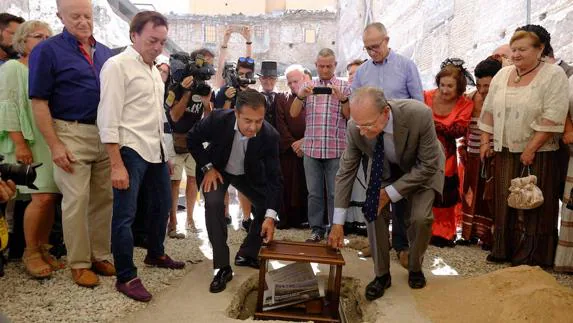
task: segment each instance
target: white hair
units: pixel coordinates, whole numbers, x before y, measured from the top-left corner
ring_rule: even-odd
[[[305,69],[302,65],[298,64],[293,64],[289,66],[288,66],[285,71],[285,75],[287,75],[291,72],[296,71],[298,71],[304,74]]]

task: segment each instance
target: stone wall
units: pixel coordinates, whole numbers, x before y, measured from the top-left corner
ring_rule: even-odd
[[[119,47],[129,45],[130,41],[128,36],[129,26],[124,20],[115,14],[107,0],[92,0],[94,7],[94,34],[97,40],[110,47]],[[57,9],[55,0],[0,0],[0,12],[9,12],[16,15],[21,16],[27,20],[35,19],[44,21],[49,23],[55,34],[62,30],[63,26],[56,15]]]
[[[273,14],[247,17],[242,15],[222,16],[170,16],[170,37],[183,48],[188,51],[204,46],[210,47],[218,53],[218,47],[227,24],[247,24],[253,27],[257,37],[253,38],[254,57],[258,61],[269,59],[281,61],[281,68],[293,63],[300,63],[314,69],[314,58],[321,47],[330,47],[337,53],[339,74],[343,74],[346,63],[356,58],[367,57],[362,48],[361,33],[366,22],[381,21],[387,26],[390,38],[390,46],[399,52],[414,59],[418,66],[426,89],[433,87],[432,77],[438,72],[440,63],[447,57],[459,57],[465,59],[471,71],[478,62],[486,57],[498,46],[509,41],[514,29],[526,23],[526,0],[488,0],[478,1],[456,0],[338,0],[337,12],[316,12],[288,11],[282,15]],[[567,61],[573,61],[573,0],[531,0],[531,22],[543,25],[552,35],[552,43],[557,56]],[[127,24],[115,15],[106,0],[94,0],[95,12],[95,35],[111,47],[129,44]],[[28,19],[41,19],[51,23],[56,32],[62,27],[55,15],[55,1],[29,0],[0,0],[0,12],[5,11],[20,15]],[[244,40],[238,35],[233,35],[229,48],[229,61],[245,54]],[[205,28],[208,24],[216,27],[216,41],[204,43]],[[316,31],[316,43],[304,43],[304,33],[306,29]]]
[[[336,15],[331,12],[319,12],[289,11],[284,14],[278,15],[263,15],[247,17],[243,15],[221,16],[200,16],[196,15],[176,16],[169,16],[170,26],[170,37],[187,52],[203,47],[211,48],[218,55],[219,47],[222,42],[226,25],[247,25],[251,27],[253,38],[253,55],[259,68],[258,62],[265,60],[274,60],[279,61],[279,70],[283,71],[286,66],[296,63],[304,65],[313,70],[316,55],[321,48],[328,47],[336,51],[337,27]],[[245,55],[245,39],[238,34],[233,34],[229,43],[227,61],[236,61],[238,57]],[[311,30],[315,32],[316,43],[305,43],[305,30]],[[206,42],[206,29],[215,27],[215,39]]]
[[[508,42],[516,27],[526,24],[526,0],[488,0],[478,1],[456,0],[373,0],[373,19],[385,23],[390,37],[390,47],[414,59],[421,73],[425,88],[435,87],[432,81],[434,75],[438,72],[440,63],[447,57],[459,57],[465,60],[472,71],[476,64],[490,54],[497,46]],[[531,23],[539,24],[545,27],[552,35],[552,43],[556,56],[568,61],[573,61],[573,0],[531,0]],[[341,11],[340,25],[350,26],[350,21],[358,19],[363,22],[365,13],[363,4],[355,6],[349,5],[360,1],[340,0],[339,7],[347,10]],[[361,50],[362,44],[348,36],[346,41],[352,43],[351,49],[345,50],[349,59],[352,55],[365,57],[365,53]]]

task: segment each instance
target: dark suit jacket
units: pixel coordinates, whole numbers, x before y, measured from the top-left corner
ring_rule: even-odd
[[[189,149],[196,162],[196,175],[198,186],[202,182],[203,174],[201,168],[211,162],[219,172],[223,173],[230,157],[235,132],[234,127],[236,121],[235,110],[214,110],[205,118],[196,124],[188,134],[187,141]],[[244,164],[246,177],[252,186],[266,195],[266,209],[280,210],[280,204],[282,185],[282,178],[280,170],[279,153],[279,133],[265,120],[262,127],[255,137],[249,139],[245,156]],[[203,143],[209,143],[205,149]]]
[[[393,133],[396,156],[399,160],[398,165],[404,174],[394,182],[389,181],[389,167],[387,159],[384,165],[386,169],[383,173],[383,187],[392,184],[397,191],[405,197],[414,192],[421,187],[429,187],[439,194],[443,191],[445,159],[444,150],[437,138],[431,109],[418,100],[404,99],[389,101],[393,117]],[[370,140],[362,136],[354,121],[350,120],[347,126],[347,146],[340,159],[340,166],[336,176],[335,189],[335,208],[348,208],[354,181],[363,152],[370,157],[367,172],[368,183],[371,172],[373,152],[376,140]]]

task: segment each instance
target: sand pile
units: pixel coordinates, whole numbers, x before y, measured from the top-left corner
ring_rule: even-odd
[[[500,270],[481,276],[454,282],[450,281],[431,283],[426,288],[414,294],[420,307],[433,322],[525,322],[573,322],[573,290],[559,285],[553,276],[547,273],[538,267],[520,266]]]

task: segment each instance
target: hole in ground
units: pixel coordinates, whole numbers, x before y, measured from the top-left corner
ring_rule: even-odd
[[[239,288],[226,310],[226,314],[229,318],[243,320],[252,319],[256,310],[258,285],[258,273],[249,277]],[[340,301],[346,318],[346,322],[362,322],[363,311],[360,304],[365,302],[361,292],[363,289],[359,280],[355,278],[347,277],[342,277],[340,296]]]

